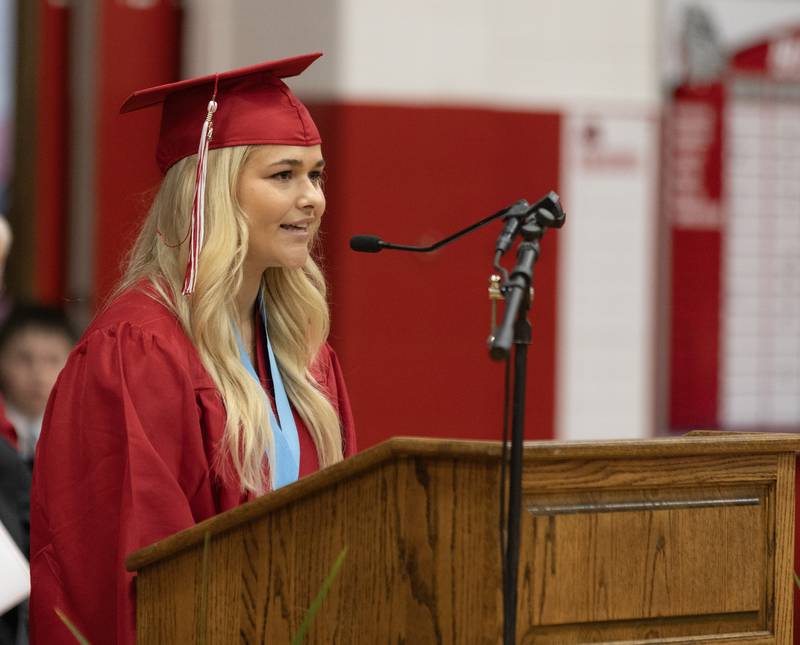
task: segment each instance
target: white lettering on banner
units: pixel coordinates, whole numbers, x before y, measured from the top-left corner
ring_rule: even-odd
[[[667,154],[666,159],[667,169],[666,202],[671,221],[676,228],[714,230],[719,228],[722,215],[722,210],[717,199],[710,194],[706,182],[706,170],[713,162],[713,148],[716,138],[717,114],[711,106],[697,102],[685,102],[676,104],[668,121]]]
[[[704,229],[711,230],[718,229],[720,225],[721,215],[721,211],[720,206],[711,202],[697,200],[691,197],[684,198],[678,197],[673,204],[674,208],[673,219],[674,227],[682,229]]]
[[[581,135],[582,146],[581,164],[585,169],[600,172],[634,171],[640,164],[640,160],[635,150],[633,150],[629,143],[612,145],[611,146],[604,135],[603,128],[597,123],[589,120],[582,130]]]
[[[769,44],[768,53],[768,69],[774,76],[781,77],[800,76],[800,38],[796,37],[791,37],[778,40]]]

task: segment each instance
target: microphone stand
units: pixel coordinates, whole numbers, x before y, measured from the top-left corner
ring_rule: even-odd
[[[507,360],[514,344],[514,357],[512,417],[512,434],[506,538],[503,565],[504,645],[515,645],[517,605],[517,586],[520,542],[522,457],[524,430],[527,352],[532,336],[531,325],[527,317],[532,303],[534,266],[540,254],[540,244],[545,228],[561,228],[566,220],[558,195],[552,191],[532,206],[523,199],[427,247],[391,244],[373,236],[357,236],[351,239],[350,246],[355,251],[372,253],[387,249],[417,252],[430,252],[500,217],[507,221],[496,245],[494,266],[505,278],[501,291],[506,301],[503,320],[489,344],[491,359]],[[510,275],[500,264],[500,259],[518,234],[524,240],[518,247],[516,264]],[[506,443],[504,438],[501,470],[504,478],[506,465]],[[504,501],[501,505],[501,513],[505,512]]]
[[[504,616],[503,644],[510,645],[515,643],[516,629],[521,510],[521,485],[525,406],[527,353],[532,337],[532,327],[527,317],[532,301],[532,288],[535,264],[540,254],[540,244],[544,229],[530,216],[519,229],[523,240],[517,251],[517,262],[505,284],[506,304],[503,320],[490,344],[490,355],[495,361],[508,359],[512,343],[515,347],[514,356],[512,419],[512,441],[511,445],[507,529],[503,584]]]

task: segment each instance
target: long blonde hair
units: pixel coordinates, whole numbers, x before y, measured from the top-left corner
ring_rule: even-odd
[[[273,474],[274,443],[263,392],[241,363],[233,326],[238,316],[234,298],[242,282],[243,266],[248,246],[247,216],[236,200],[239,177],[253,146],[236,146],[209,151],[206,188],[205,239],[194,293],[188,297],[181,294],[189,244],[180,244],[188,231],[194,187],[196,156],[183,159],[169,169],[157,193],[139,235],[129,255],[127,267],[116,293],[120,293],[148,279],[157,298],[176,315],[221,394],[226,410],[225,439],[216,465],[225,477],[228,455],[244,490],[258,494],[266,489],[263,455],[267,454]],[[269,316],[269,335],[289,399],[311,432],[322,467],[343,459],[340,421],[332,405],[310,373],[310,367],[329,334],[329,317],[324,276],[311,256],[301,269],[271,268],[264,271],[261,290]]]

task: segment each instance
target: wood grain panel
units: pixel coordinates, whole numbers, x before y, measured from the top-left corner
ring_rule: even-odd
[[[713,615],[672,620],[666,618],[648,620],[645,624],[641,621],[612,621],[595,624],[574,624],[550,626],[530,626],[518,641],[523,645],[574,645],[588,643],[603,643],[607,645],[688,645],[692,644],[703,645],[726,643],[732,645],[774,645],[778,642],[770,632],[759,631],[757,614],[728,614],[721,616]],[[685,636],[688,630],[696,636]],[[724,637],[714,636],[725,632]]]
[[[795,507],[794,499],[795,479],[795,456],[791,454],[779,455],[778,477],[773,491],[774,497],[774,525],[769,535],[771,539],[770,546],[774,543],[774,564],[768,577],[769,584],[775,590],[767,596],[768,605],[775,603],[771,621],[778,643],[794,643],[792,618],[793,608],[792,604],[794,589],[793,573],[794,569]]]
[[[765,540],[746,540],[763,533],[763,509],[760,505],[626,512],[610,512],[531,517],[524,525],[522,550],[533,557],[525,562],[523,591],[532,624],[543,625],[689,616],[734,613],[760,613],[764,592],[762,581],[766,550]]]
[[[479,462],[497,464],[501,454],[500,443],[484,441],[445,441],[423,438],[396,437],[349,459],[244,505],[202,522],[191,528],[141,549],[127,557],[126,566],[129,571],[135,571],[185,548],[202,543],[206,532],[215,535],[245,524],[278,508],[298,502],[306,496],[374,469],[387,462],[409,457]],[[640,441],[626,440],[594,442],[526,442],[524,450],[524,462],[528,471],[535,469],[545,473],[553,470],[546,465],[552,462],[604,460],[604,468],[626,459],[648,460],[651,469],[659,464],[659,459],[692,456],[711,456],[711,461],[729,455],[750,456],[800,452],[800,436],[787,434],[729,433],[697,431],[686,437]],[[551,486],[557,486],[563,479],[563,472],[557,468],[556,477],[551,479]],[[657,485],[672,485],[669,480]]]
[[[289,642],[338,553],[346,544],[348,553],[345,564],[310,633],[308,643],[383,643],[389,634],[400,634],[407,643],[457,643],[462,626],[473,622],[481,627],[472,632],[473,643],[497,643],[501,632],[500,555],[497,515],[498,470],[488,464],[461,464],[408,459],[305,500],[302,509],[288,506],[232,535],[220,535],[211,541],[208,558],[215,563],[209,574],[208,616],[221,616],[208,623],[206,640],[208,644],[233,642],[260,643]],[[184,606],[160,605],[160,611],[139,618],[140,643],[203,642],[197,630],[188,638],[186,623],[199,625],[203,591],[199,545],[164,564],[155,565],[141,572],[138,586],[141,599],[180,594],[180,589],[194,597]],[[166,620],[177,612],[193,619],[189,620]],[[489,497],[479,491],[495,492]]]
[[[525,462],[523,469],[523,489],[535,488],[545,490],[574,490],[580,488],[634,488],[683,487],[701,484],[733,484],[745,482],[770,482],[775,480],[777,469],[777,455],[729,456],[711,456],[663,457],[635,459],[609,459],[605,458],[565,460],[541,462]]]
[[[501,642],[502,620],[499,511],[499,462],[491,449],[413,443],[412,450],[391,451],[324,473],[207,522],[138,554],[138,631],[139,643],[288,643],[338,554],[347,546],[346,562],[309,635],[307,643],[396,644],[459,643],[486,645]],[[611,457],[607,447],[592,459],[584,445],[571,458],[549,448],[539,460],[526,451],[519,626],[520,643],[725,643],[773,645],[791,643],[791,552],[793,532],[793,454],[745,453],[751,439],[712,456],[703,437],[701,454],[656,455],[651,448],[633,450],[634,455]],[[204,575],[202,535],[209,534],[208,567]]]

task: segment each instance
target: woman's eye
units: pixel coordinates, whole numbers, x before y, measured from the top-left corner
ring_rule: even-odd
[[[290,170],[286,170],[273,174],[270,178],[277,179],[283,181],[287,181],[291,179],[292,174]]]
[[[319,171],[314,171],[309,174],[309,177],[312,182],[313,183],[318,185],[323,183],[323,172]]]

